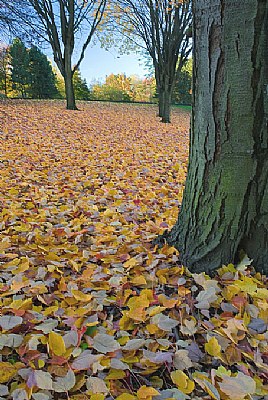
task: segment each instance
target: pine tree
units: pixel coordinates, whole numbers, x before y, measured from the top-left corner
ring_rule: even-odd
[[[7,74],[8,56],[7,58],[8,51],[6,47],[0,47],[0,97],[2,94],[5,98],[7,95]]]
[[[27,97],[27,91],[29,83],[29,74],[28,70],[29,62],[29,54],[24,44],[19,38],[15,38],[9,50],[10,57],[11,73],[12,88],[16,91],[18,95],[24,98]]]
[[[86,79],[83,79],[79,70],[76,70],[73,77],[73,83],[74,87],[75,97],[77,100],[89,100],[90,96],[90,92],[88,87],[87,84]]]
[[[53,72],[52,67],[47,58],[35,45],[29,51],[29,65],[28,69],[29,73],[29,96],[33,98],[45,99],[46,98],[53,98],[57,97],[58,92],[56,86],[56,78]]]

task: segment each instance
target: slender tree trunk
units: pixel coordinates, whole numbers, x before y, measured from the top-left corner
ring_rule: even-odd
[[[67,107],[65,107],[69,110],[77,110],[75,99],[74,89],[72,72],[70,71],[64,76],[65,90],[66,95]]]
[[[211,271],[223,264],[234,261],[241,249],[253,260],[253,267],[268,274],[268,39],[268,0],[249,0],[242,2],[230,0],[194,0],[194,83],[193,90],[194,100],[190,144],[190,154],[188,174],[182,206],[177,223],[166,237],[167,241],[179,249],[182,262],[193,271]]]
[[[70,47],[70,45],[66,43],[65,46],[65,56],[64,54],[65,70],[64,80],[65,86],[65,92],[66,96],[67,106],[66,108],[69,110],[77,110],[75,99],[74,87],[73,82],[73,74],[71,60],[72,50],[68,47]]]
[[[171,100],[173,87],[170,83],[169,80],[169,76],[164,72],[160,83],[159,86],[158,93],[159,91],[159,115],[162,119],[161,122],[166,123],[170,123],[171,111]]]
[[[158,107],[159,111],[158,116],[162,118],[164,110],[164,94],[161,88],[159,86],[158,91]]]
[[[165,123],[169,123],[172,121],[170,120],[171,114],[171,88],[167,86],[164,90],[163,93],[163,98],[162,113],[161,118],[162,116],[162,120],[161,122]]]

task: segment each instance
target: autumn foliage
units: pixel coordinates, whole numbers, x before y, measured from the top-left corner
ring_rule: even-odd
[[[115,399],[119,400],[200,399],[260,399],[268,393],[267,278],[254,273],[247,257],[237,266],[223,266],[214,278],[201,274],[192,274],[180,264],[178,251],[165,245],[161,250],[151,245],[152,239],[174,225],[181,201],[187,165],[189,113],[178,109],[173,110],[172,124],[161,124],[156,117],[156,107],[118,104],[80,103],[80,111],[65,111],[63,103],[56,101],[5,101],[0,104],[2,118],[0,128],[0,165],[1,169],[0,220],[0,300],[2,313],[0,317],[0,398],[46,400],[53,399],[94,400]]]

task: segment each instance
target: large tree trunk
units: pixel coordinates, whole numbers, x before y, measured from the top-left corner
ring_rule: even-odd
[[[182,207],[177,223],[167,236],[167,241],[179,249],[182,262],[193,271],[211,271],[225,263],[234,262],[240,250],[244,250],[253,261],[253,265],[258,270],[268,274],[268,124],[268,0],[249,0],[245,1],[221,0],[194,0],[194,85],[193,89],[194,101],[190,142],[190,156],[188,173]]]

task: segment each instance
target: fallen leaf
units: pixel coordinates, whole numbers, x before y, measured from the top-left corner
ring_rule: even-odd
[[[106,334],[97,334],[93,339],[93,343],[92,347],[99,352],[104,354],[118,350],[120,348],[120,344],[111,336]]]
[[[173,383],[177,385],[178,389],[182,391],[183,393],[188,394],[192,393],[195,387],[194,381],[190,380],[188,376],[182,371],[178,370],[174,371],[172,371],[170,375]]]
[[[75,375],[73,371],[74,370],[69,369],[69,370],[66,375],[67,376],[55,378],[57,379],[53,383],[53,390],[58,393],[64,392],[68,392],[69,390],[73,388],[76,382]]]
[[[208,354],[212,356],[217,357],[221,354],[221,347],[218,342],[216,338],[216,337],[212,336],[209,340],[205,345],[205,349]]]
[[[222,377],[222,382],[219,383],[220,389],[223,392],[227,395],[234,400],[241,400],[245,399],[246,396],[255,394],[256,388],[256,382],[251,377],[244,374],[240,372],[238,372],[236,376],[229,376],[231,377],[224,375]]]
[[[87,389],[93,394],[97,394],[102,393],[108,394],[109,391],[104,381],[101,379],[97,377],[89,377],[86,382]]]
[[[22,317],[17,316],[13,316],[5,315],[0,317],[0,325],[2,329],[6,331],[9,330],[10,330],[17,326],[22,324],[23,320]]]
[[[55,355],[60,356],[64,355],[64,354],[66,351],[64,340],[62,336],[54,332],[50,332],[49,334],[49,338],[48,343],[49,343],[49,347]]]

